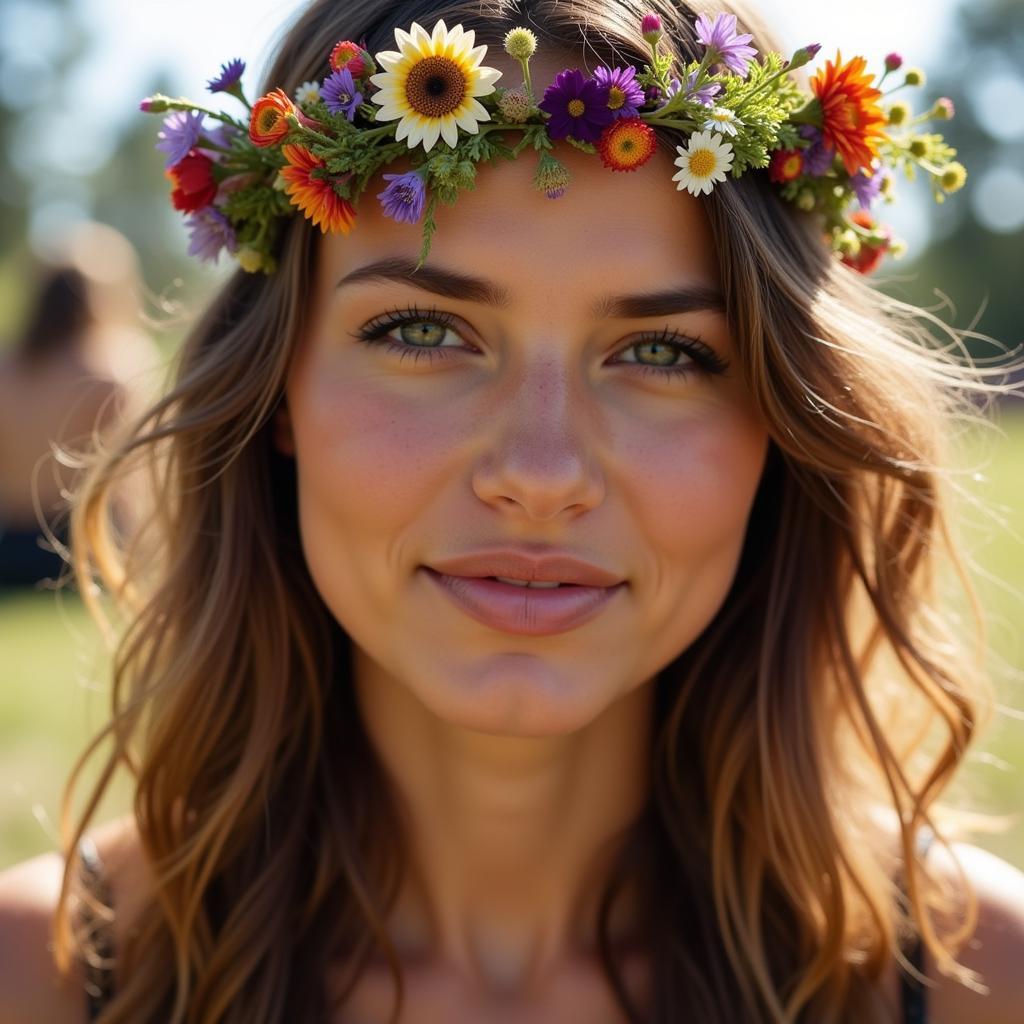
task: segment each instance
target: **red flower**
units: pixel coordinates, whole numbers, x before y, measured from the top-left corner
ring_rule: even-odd
[[[212,174],[213,161],[194,148],[181,161],[165,171],[165,176],[175,185],[171,195],[172,203],[176,209],[185,212],[195,212],[209,205],[213,200],[218,189]]]
[[[280,142],[288,135],[290,128],[286,115],[293,114],[298,115],[298,111],[288,96],[282,89],[278,88],[257,100],[252,109],[249,128],[250,139],[257,147],[267,147]]]
[[[338,71],[347,67],[354,79],[360,78],[367,69],[362,50],[357,44],[351,41],[345,40],[336,44],[330,56],[330,65],[333,71]]]
[[[881,231],[887,235],[886,239],[879,245],[872,246],[862,241],[861,248],[856,256],[842,256],[842,262],[863,274],[870,274],[877,268],[891,244],[891,230],[882,226]],[[864,210],[859,210],[850,215],[850,220],[869,230],[878,230],[879,226],[868,212]]]
[[[313,176],[312,171],[326,167],[324,161],[316,157],[306,148],[296,145],[284,145],[281,151],[290,165],[279,172],[289,184],[286,190],[292,204],[297,206],[314,225],[320,226],[322,233],[337,233],[348,234],[355,219],[355,210],[349,202],[335,192],[330,180]]]
[[[798,149],[773,151],[769,167],[769,177],[772,182],[783,183],[793,180],[802,173],[804,160],[802,151]]]
[[[878,103],[883,93],[871,85],[873,76],[864,74],[866,63],[864,57],[856,57],[844,64],[838,51],[835,64],[830,61],[811,80],[811,87],[820,104],[822,112],[822,130],[825,143],[842,157],[847,172],[852,175],[862,168],[869,168],[874,157],[878,155],[878,141],[886,136],[883,127],[888,120]]]

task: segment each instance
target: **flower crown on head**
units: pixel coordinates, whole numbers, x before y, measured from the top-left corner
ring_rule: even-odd
[[[529,68],[538,40],[528,28],[513,28],[504,36],[504,49],[522,67],[523,83],[514,89],[495,86],[502,72],[482,64],[488,46],[474,46],[474,31],[439,20],[429,34],[420,24],[395,31],[397,50],[371,54],[352,40],[339,41],[329,55],[327,77],[300,85],[293,98],[278,87],[250,105],[239,82],[246,66],[239,58],[224,65],[207,89],[236,97],[249,111],[248,122],[192,102],[158,94],[141,101],[144,112],[167,113],[156,148],[166,153],[172,204],[189,216],[190,254],[215,263],[225,250],[248,272],[275,272],[273,249],[284,219],[299,210],[323,232],[349,234],[357,219],[355,204],[376,172],[401,156],[411,159],[412,171],[382,175],[388,186],[376,196],[385,215],[403,223],[423,223],[419,267],[429,254],[437,202],[453,204],[461,190],[474,188],[477,164],[532,151],[538,162],[533,184],[548,197],[558,199],[570,184],[570,170],[552,154],[556,139],[596,156],[612,172],[633,172],[653,156],[659,129],[677,140],[674,182],[694,196],[705,195],[728,176],[764,168],[784,199],[820,216],[825,238],[844,263],[865,274],[873,270],[887,251],[899,256],[906,247],[870,212],[874,201],[892,202],[895,171],[913,180],[919,167],[930,176],[936,202],[963,186],[967,173],[941,135],[922,131],[922,121],[951,119],[954,104],[944,97],[915,117],[906,102],[879,103],[901,87],[924,85],[924,72],[912,68],[885,94],[877,87],[903,64],[899,54],[890,54],[876,85],[863,57],[827,61],[804,92],[790,73],[813,60],[821,46],[808,44],[786,61],[777,53],[758,54],[731,14],[699,15],[695,27],[704,56],[677,71],[672,55],[658,51],[665,36],[658,15],[644,14],[640,31],[650,50],[650,64],[596,68],[591,76],[575,68],[562,70],[536,101]]]

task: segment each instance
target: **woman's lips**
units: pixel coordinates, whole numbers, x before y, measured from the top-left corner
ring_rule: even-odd
[[[516,586],[488,578],[454,576],[440,573],[424,565],[426,573],[450,600],[473,618],[485,625],[505,632],[522,635],[552,635],[575,628],[594,618],[625,586],[625,582],[609,587],[565,585],[554,588],[537,588]]]

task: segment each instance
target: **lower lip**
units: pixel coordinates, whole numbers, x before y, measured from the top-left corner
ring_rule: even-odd
[[[454,603],[473,618],[485,625],[512,634],[541,636],[561,633],[580,626],[594,618],[626,584],[622,583],[610,587],[572,586],[553,588],[537,588],[519,587],[487,578],[451,576],[424,566],[428,575]]]

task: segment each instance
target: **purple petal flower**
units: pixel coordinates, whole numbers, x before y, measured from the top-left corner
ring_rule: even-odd
[[[344,114],[351,123],[354,119],[356,111],[363,99],[362,95],[357,89],[351,72],[346,66],[340,70],[335,71],[324,80],[321,92],[321,98],[330,112],[334,114]]]
[[[612,110],[614,119],[629,116],[636,116],[645,100],[644,90],[634,80],[636,71],[635,67],[609,69],[603,66],[595,69],[593,76],[598,85],[608,90],[608,107]]]
[[[836,153],[832,148],[825,144],[822,133],[818,128],[812,125],[803,125],[800,129],[801,136],[812,140],[811,146],[803,150],[804,161],[803,166],[803,173],[815,177],[824,175],[831,167]]]
[[[423,210],[426,190],[424,180],[418,172],[413,171],[403,174],[384,174],[383,179],[390,182],[383,192],[377,194],[377,198],[382,202],[384,214],[400,222],[415,223],[420,219]]]
[[[155,148],[169,155],[165,167],[170,168],[181,161],[195,145],[199,137],[204,116],[201,112],[174,111],[165,118]]]
[[[739,75],[746,76],[750,61],[758,52],[754,47],[747,45],[752,38],[752,34],[736,34],[736,16],[732,14],[718,14],[713,22],[707,14],[701,14],[697,19],[695,25],[697,37],[712,52],[708,63],[720,62]]]
[[[879,196],[886,173],[884,168],[880,167],[869,176],[865,176],[860,170],[850,177],[850,182],[862,209],[869,210],[874,200]]]
[[[226,249],[233,254],[239,249],[233,228],[225,215],[212,205],[208,205],[186,220],[185,224],[191,233],[188,254],[209,262],[217,263],[221,252]]]
[[[698,102],[705,106],[712,106],[714,103],[714,97],[721,89],[720,83],[710,83],[703,86],[694,93],[693,89],[696,82],[697,71],[696,69],[687,77],[687,95]],[[678,81],[673,78],[673,82]]]
[[[235,59],[228,63],[222,64],[220,75],[210,80],[207,85],[207,89],[212,93],[228,91],[237,84],[245,70],[246,64],[240,59]]]
[[[538,107],[551,115],[547,126],[549,138],[560,139],[572,134],[575,139],[592,143],[597,141],[604,127],[615,119],[614,113],[608,106],[608,89],[601,86],[592,78],[585,78],[579,69],[566,69],[558,73],[553,83],[548,86]]]
[[[224,123],[219,123],[217,127],[211,130],[204,130],[197,144],[196,148],[215,161],[222,161],[229,155],[216,150],[204,148],[204,142],[209,142],[224,149],[231,149],[232,141],[241,134],[234,126]]]

